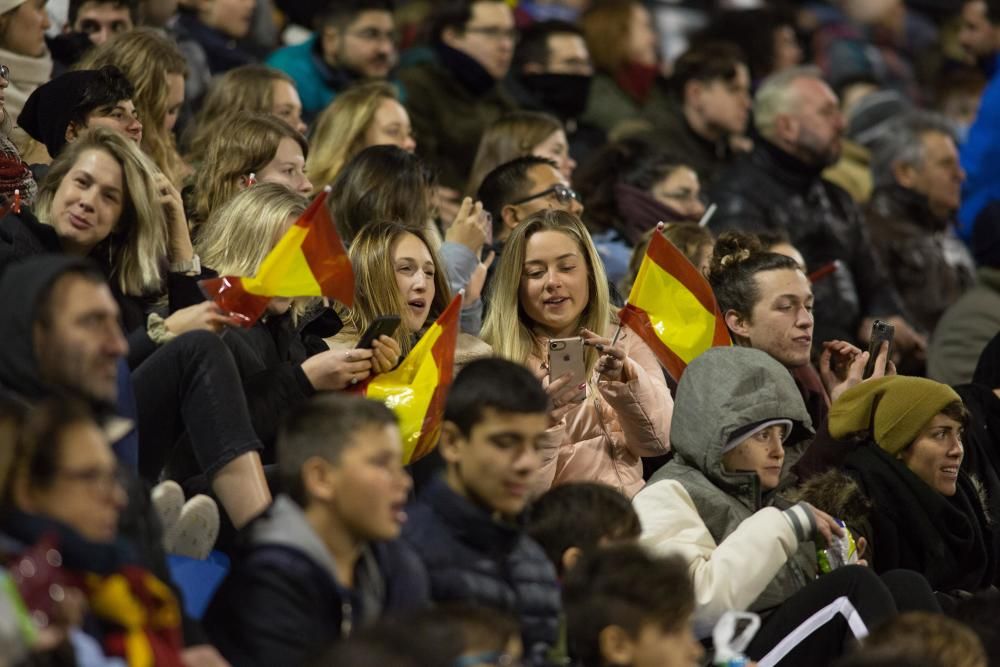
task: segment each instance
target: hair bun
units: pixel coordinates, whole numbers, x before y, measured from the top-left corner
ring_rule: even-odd
[[[751,258],[755,254],[763,251],[763,246],[756,235],[740,231],[728,231],[719,236],[716,242],[711,263],[710,273],[719,273],[735,267]]]

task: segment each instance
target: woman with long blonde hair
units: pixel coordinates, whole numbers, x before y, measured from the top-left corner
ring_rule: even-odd
[[[189,206],[192,223],[198,225],[204,223],[214,211],[230,200],[237,193],[255,183],[278,183],[295,192],[308,195],[313,186],[304,172],[308,146],[300,133],[283,121],[266,114],[249,114],[245,116],[232,118],[229,123],[219,127],[204,151],[204,157],[193,179],[193,191]]]
[[[517,111],[506,114],[490,125],[482,135],[466,189],[467,194],[474,195],[487,174],[500,165],[519,157],[533,155],[550,159],[555,162],[560,172],[567,182],[571,181],[576,162],[569,156],[569,145],[563,125],[556,117],[546,113],[530,111]]]
[[[661,369],[651,349],[633,333],[623,328],[615,341],[617,325],[611,309],[607,281],[598,253],[583,223],[573,214],[556,210],[544,210],[530,216],[515,229],[507,241],[491,287],[490,306],[481,335],[499,356],[524,364],[544,378],[553,403],[538,490],[569,481],[598,481],[614,486],[630,498],[643,487],[641,457],[667,453],[672,401]],[[575,379],[570,373],[551,378],[548,360],[550,340],[578,338],[583,342],[585,377]]]
[[[257,434],[268,447],[273,442],[282,415],[316,391],[343,390],[367,378],[370,374],[390,370],[399,360],[399,346],[386,335],[374,341],[371,349],[352,349],[348,353],[331,351],[322,338],[337,334],[336,315],[315,300],[273,298],[263,318],[248,330],[232,329],[224,338],[237,363]],[[309,204],[302,194],[293,192],[278,184],[262,183],[243,190],[214,212],[200,230],[197,249],[205,264],[221,275],[254,276],[268,253]],[[265,448],[265,464],[274,457]]]
[[[185,131],[182,142],[186,157],[192,165],[199,163],[212,137],[223,127],[232,121],[236,116],[251,113],[271,115],[284,121],[303,135],[308,130],[301,117],[302,105],[293,79],[282,71],[262,65],[246,65],[228,71],[213,82],[197,115]]]
[[[115,65],[135,87],[134,103],[139,117],[143,123],[142,148],[176,188],[180,186],[190,170],[178,153],[172,133],[184,101],[184,82],[188,73],[186,61],[173,41],[153,28],[138,28],[115,35],[103,44],[94,48],[76,65],[74,69],[98,69],[105,65]]]
[[[365,148],[376,145],[393,145],[412,153],[416,146],[407,112],[400,102],[394,86],[385,82],[371,82],[354,87],[339,95],[316,119],[310,144],[310,156],[307,167],[318,190],[335,180],[346,163]]]

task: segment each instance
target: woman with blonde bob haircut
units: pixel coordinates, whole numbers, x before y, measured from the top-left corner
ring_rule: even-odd
[[[569,183],[577,163],[569,156],[569,146],[563,125],[556,117],[546,113],[530,111],[517,111],[506,114],[490,125],[482,135],[466,189],[467,194],[474,195],[487,174],[500,165],[519,157],[530,155],[548,158],[555,162],[560,172]]]
[[[142,148],[175,186],[179,187],[190,170],[178,153],[172,132],[184,100],[184,80],[188,73],[186,61],[173,41],[151,28],[138,28],[116,35],[103,44],[92,49],[74,68],[80,70],[98,69],[105,65],[113,65],[120,70],[134,87],[135,93],[133,99],[137,113],[143,124]]]
[[[308,146],[301,134],[282,120],[263,114],[251,114],[241,117],[232,117],[228,123],[219,127],[205,150],[204,158],[194,178],[193,196],[189,204],[192,222],[196,225],[204,223],[213,213],[241,190],[255,183],[277,183],[301,194],[310,193],[312,186],[304,171],[305,158],[308,153]]]
[[[547,435],[542,451],[542,471],[535,482],[539,493],[553,485],[573,481],[594,481],[610,484],[630,498],[643,487],[641,456],[658,456],[667,452],[672,402],[659,362],[647,345],[632,332],[624,328],[613,345],[617,324],[612,316],[607,281],[600,259],[585,226],[574,214],[549,209],[530,216],[514,229],[507,242],[491,287],[490,306],[481,334],[499,356],[521,363],[543,377],[552,402]],[[549,341],[580,336],[584,346],[586,379],[574,378],[570,373],[551,378],[548,366]]]
[[[385,372],[398,363],[399,349],[394,341],[384,336],[373,342],[372,349],[352,350],[348,355],[330,350],[323,338],[338,332],[328,324],[334,320],[331,312],[314,299],[273,298],[262,319],[250,329],[233,329],[223,339],[232,352],[241,375],[255,430],[266,446],[273,442],[282,416],[316,391],[342,390],[365,379],[373,372]],[[306,209],[308,200],[278,184],[266,183],[253,186],[239,193],[214,213],[202,228],[197,247],[205,262],[221,275],[254,276],[267,254]],[[303,387],[299,374],[304,375],[312,390]],[[265,448],[264,463],[273,462]]]
[[[394,145],[412,153],[416,147],[408,115],[392,85],[384,82],[372,82],[357,86],[338,96],[317,118],[310,144],[311,154],[307,167],[318,189],[336,179],[346,163],[368,146],[387,144]]]
[[[200,162],[207,145],[220,128],[231,122],[235,116],[249,112],[271,115],[284,121],[302,134],[308,129],[301,119],[301,104],[293,79],[282,71],[262,65],[245,65],[228,71],[214,81],[196,117],[184,134],[183,143],[186,158],[193,164]]]

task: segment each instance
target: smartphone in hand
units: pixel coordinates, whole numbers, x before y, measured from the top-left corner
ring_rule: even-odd
[[[550,381],[554,381],[568,373],[572,376],[568,385],[573,386],[586,382],[587,378],[585,358],[585,350],[583,339],[579,337],[555,339],[549,341],[548,357]],[[587,391],[582,390],[572,399],[578,402],[584,400]]]
[[[868,350],[869,354],[869,358],[864,371],[863,378],[867,379],[871,377],[874,371],[877,357],[881,349],[884,342],[888,342],[888,352],[887,361],[891,360],[893,352],[894,326],[886,322],[876,319],[872,326],[871,337]]]
[[[397,315],[380,315],[370,324],[362,335],[357,344],[355,349],[370,349],[374,341],[383,335],[392,336],[401,323],[401,318]]]

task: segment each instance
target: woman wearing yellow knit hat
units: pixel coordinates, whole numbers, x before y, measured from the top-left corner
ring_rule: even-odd
[[[977,591],[993,585],[997,579],[997,559],[982,503],[973,481],[960,469],[964,453],[962,438],[968,415],[958,394],[946,385],[917,377],[891,376],[863,383],[844,393],[830,409],[829,433],[838,440],[859,434],[867,441],[847,455],[842,467],[858,481],[875,506],[871,518],[874,549],[874,567],[878,573],[902,567],[924,573],[936,592]]]

